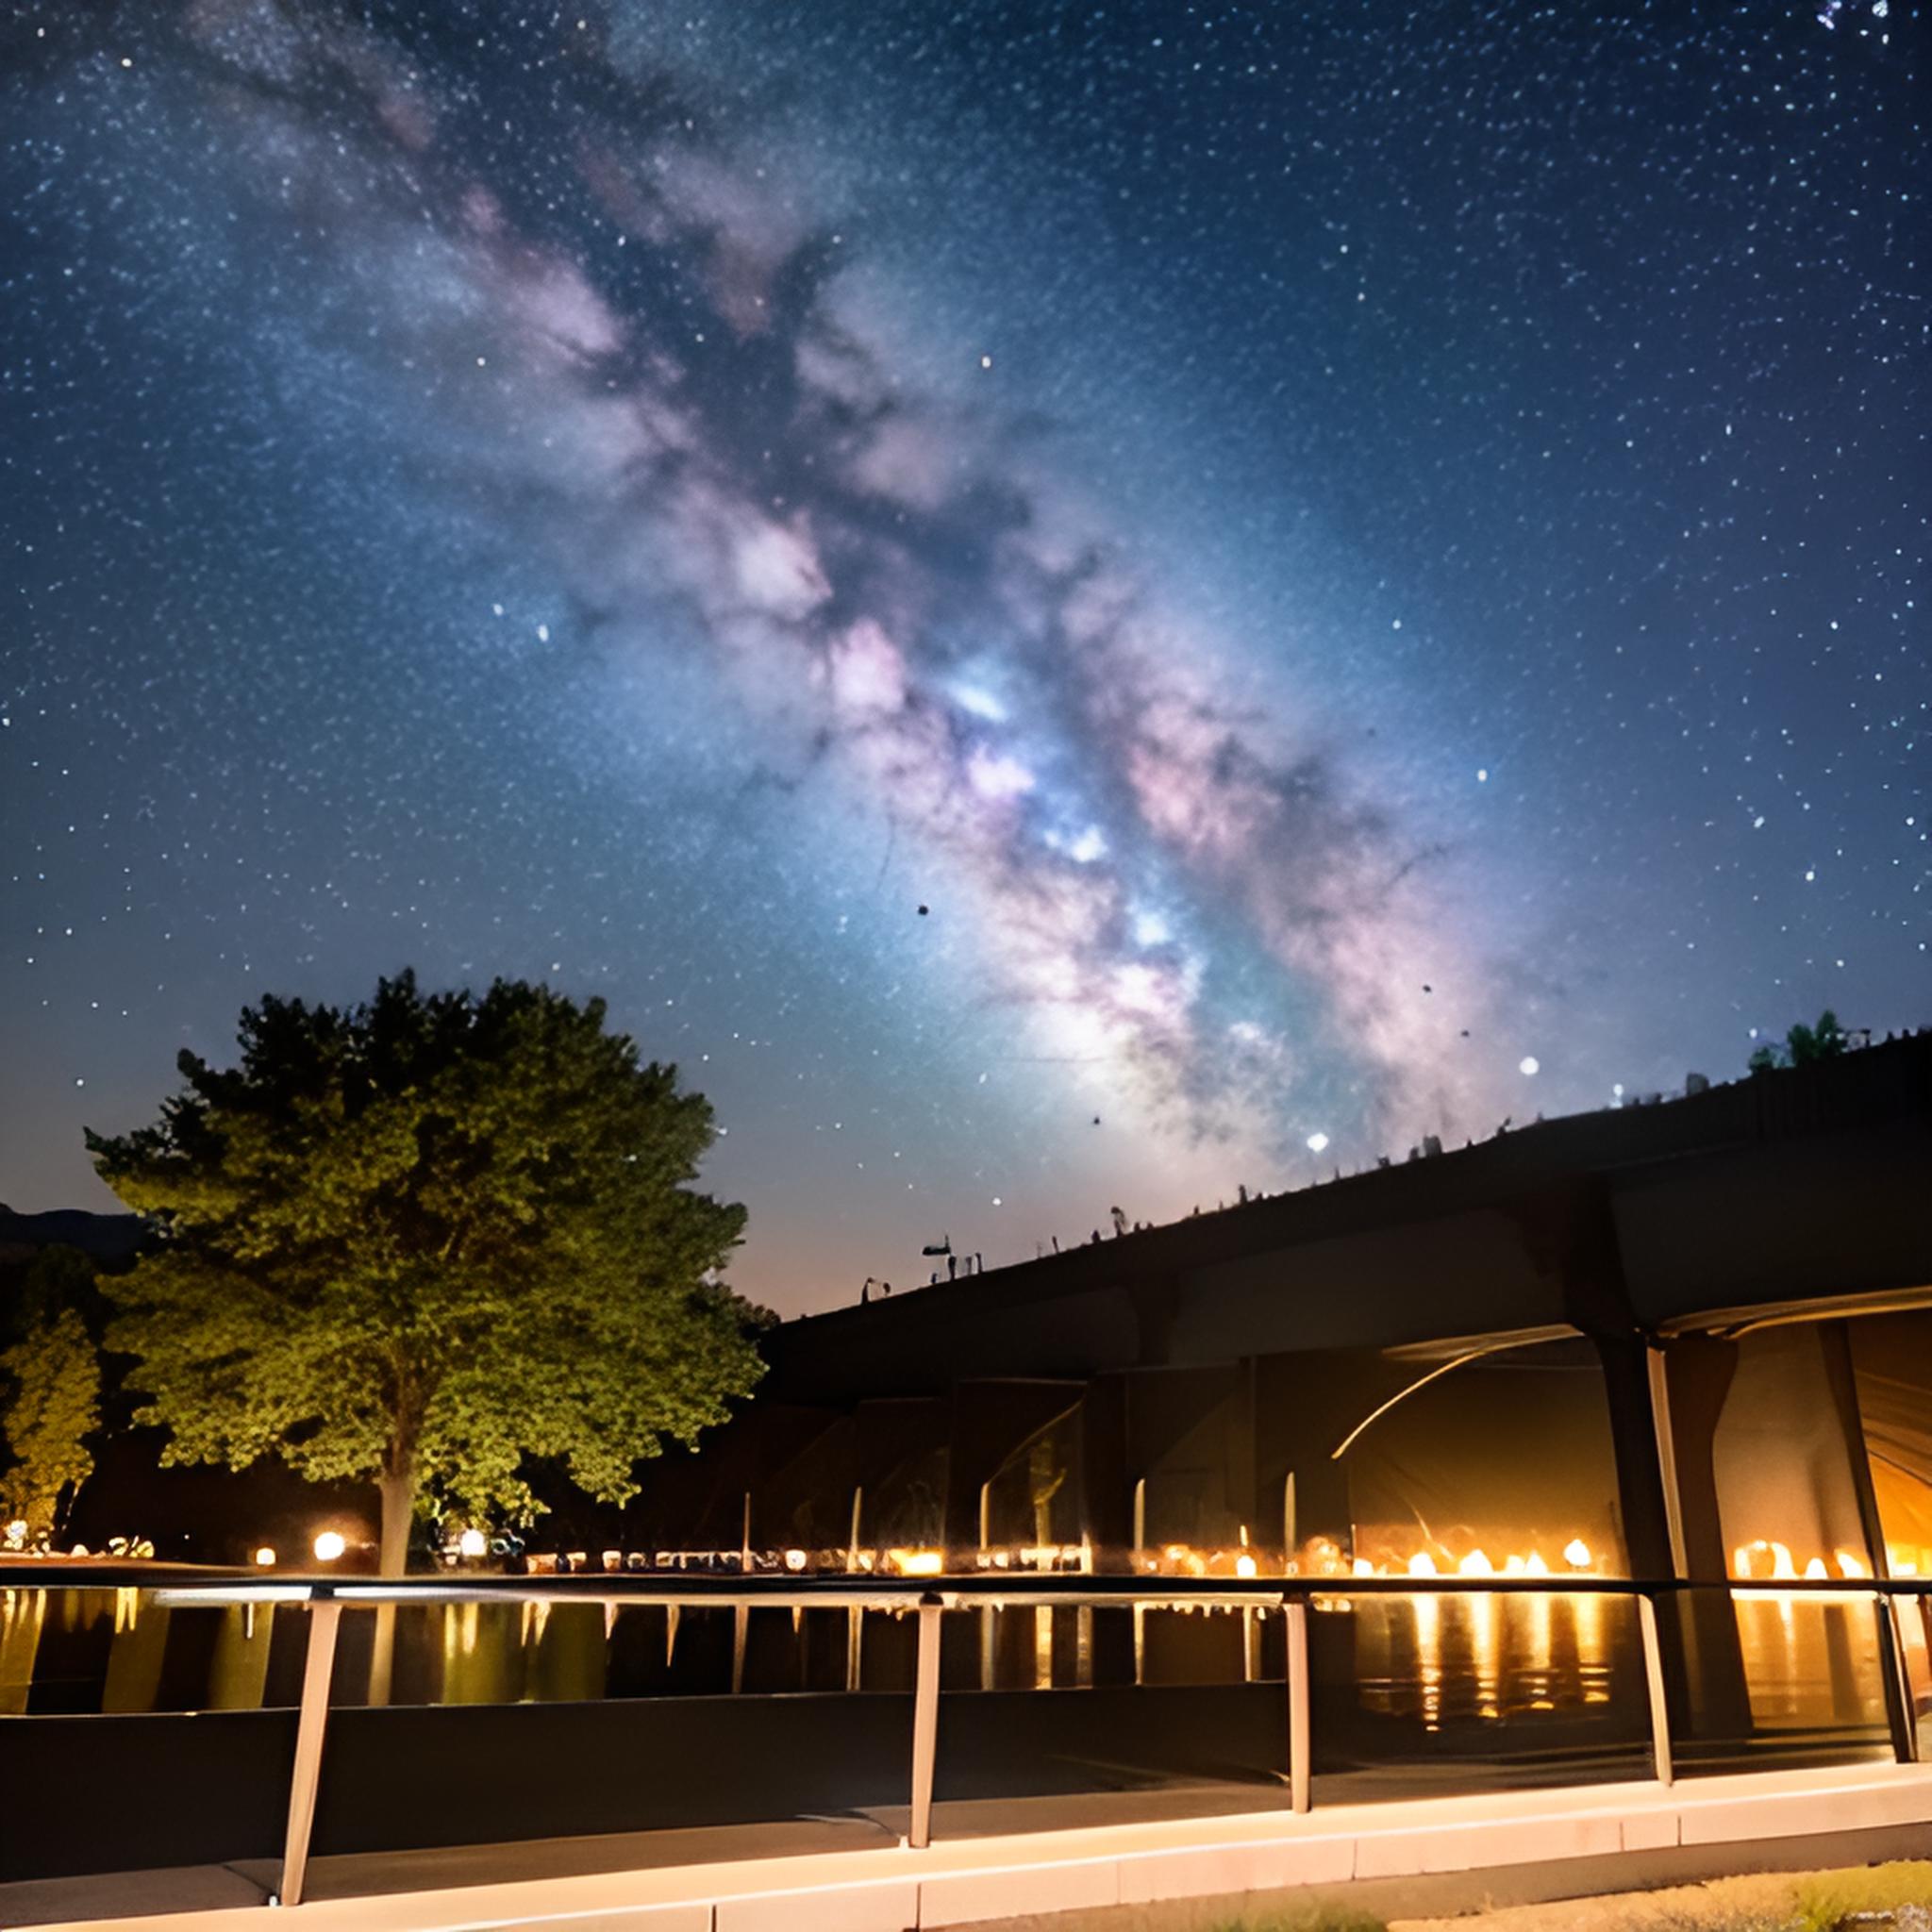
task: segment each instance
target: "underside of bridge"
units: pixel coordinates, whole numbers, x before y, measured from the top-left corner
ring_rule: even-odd
[[[1932,1574],[1932,1036],[1913,1036],[1822,1066],[1766,1075],[1673,1102],[1552,1123],[1486,1143],[787,1325],[774,1337],[768,1389],[694,1457],[670,1460],[609,1539],[631,1549],[708,1553],[808,1573],[1075,1572],[1164,1575],[1631,1575],[1695,1584],[1664,1608],[1669,1695],[1684,1750],[1726,1762],[1881,1750],[1927,1697],[1923,1621],[1805,1599],[1806,1580]],[[1336,1760],[1414,1751],[1617,1747],[1638,1655],[1632,1608],[1612,1600],[1445,1602],[1336,1598],[1316,1621],[1315,1668],[1355,1712],[1326,1739]],[[947,1682],[991,1688],[1263,1683],[1282,1673],[1279,1633],[1252,1616],[1029,1609],[985,1613],[948,1636]],[[765,1688],[899,1686],[910,1662],[904,1634],[827,1617],[748,1634],[737,1667]],[[1726,1583],[1789,1580],[1791,1591],[1734,1602]]]

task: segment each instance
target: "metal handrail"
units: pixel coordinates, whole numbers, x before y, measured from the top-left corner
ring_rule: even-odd
[[[1495,1593],[1658,1597],[1715,1591],[1791,1598],[1932,1597],[1932,1577],[1723,1578],[1635,1578],[1597,1574],[1261,1575],[1250,1578],[979,1570],[925,1576],[823,1574],[694,1574],[678,1572],[591,1572],[559,1576],[451,1574],[396,1578],[362,1575],[285,1574],[270,1579],[244,1569],[208,1577],[174,1569],[108,1571],[51,1562],[0,1566],[0,1589],[140,1589],[173,1607],[328,1601],[349,1606],[548,1601],[724,1607],[819,1608],[914,1607],[935,1593],[951,1608],[989,1605],[1155,1607],[1180,1603],[1278,1609],[1292,1599]]]
[[[0,1568],[0,1589],[148,1589],[160,1606],[179,1608],[304,1604],[312,1619],[304,1670],[278,1903],[298,1904],[305,1883],[341,1614],[346,1609],[384,1609],[408,1605],[567,1603],[625,1607],[916,1611],[917,1617],[909,1845],[929,1843],[940,1692],[941,1628],[946,1611],[998,1608],[1202,1607],[1284,1613],[1291,1804],[1296,1813],[1311,1808],[1311,1740],[1307,1617],[1312,1606],[1358,1598],[1460,1595],[1622,1596],[1635,1601],[1644,1664],[1655,1777],[1668,1787],[1675,1778],[1657,1607],[1659,1600],[1703,1591],[1792,1600],[1869,1602],[1877,1609],[1882,1658],[1892,1677],[1893,1751],[1902,1763],[1917,1757],[1899,1614],[1900,1602],[1916,1599],[1932,1641],[1932,1578],[1639,1579],[1595,1575],[1303,1576],[1178,1578],[1154,1575],[978,1572],[932,1577],[815,1575],[701,1575],[667,1572],[398,1579],[316,1576],[260,1579],[242,1570],[202,1582],[163,1565],[147,1572],[39,1562]],[[1903,1688],[1905,1722],[1895,1714]]]
[[[1359,1599],[1476,1595],[1630,1598],[1655,1606],[1659,1599],[1705,1591],[1793,1602],[1872,1602],[1895,1607],[1900,1600],[1932,1603],[1932,1581],[1872,1579],[1652,1584],[1604,1578],[1269,1579],[1152,1579],[1041,1575],[1013,1580],[938,1577],[858,1583],[834,1578],[809,1590],[764,1588],[761,1579],[644,1580],[587,1577],[561,1585],[549,1579],[463,1580],[458,1582],[349,1581],[158,1589],[156,1603],[173,1607],[332,1601],[344,1608],[540,1603],[640,1607],[908,1612],[936,1600],[943,1610],[1044,1608],[1241,1609],[1268,1612]]]

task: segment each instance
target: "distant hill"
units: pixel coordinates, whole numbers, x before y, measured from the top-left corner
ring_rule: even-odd
[[[78,1209],[59,1209],[24,1215],[0,1203],[0,1263],[25,1261],[35,1250],[55,1244],[75,1248],[98,1263],[109,1266],[125,1263],[134,1256],[142,1234],[142,1218],[131,1214],[103,1214]]]

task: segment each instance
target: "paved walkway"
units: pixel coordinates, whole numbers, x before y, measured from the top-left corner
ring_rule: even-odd
[[[1932,1847],[1932,1767],[1872,1765],[1691,1779],[1668,1789],[1651,1783],[1323,1807],[1302,1817],[1279,1810],[1096,1822],[1074,1801],[1043,1800],[995,1807],[1007,1828],[993,1831],[985,1807],[937,1807],[934,1845],[916,1853],[894,1840],[895,1814],[598,1840],[316,1859],[307,1902],[279,1923],[305,1932],[478,1932],[556,1926],[573,1932],[892,1932],[1009,1920],[1018,1916],[1586,1859],[1611,1873],[1624,1855],[1918,1827]],[[129,1932],[258,1932],[274,1866],[244,1865],[0,1887],[0,1924]]]

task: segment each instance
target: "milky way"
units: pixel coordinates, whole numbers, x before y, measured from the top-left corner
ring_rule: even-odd
[[[920,1279],[916,1247],[942,1231],[992,1264],[1127,1214],[1151,1220],[1522,1121],[1740,1067],[1755,1036],[1833,1004],[1850,1024],[1915,1024],[1927,1007],[1924,414],[1917,8],[1410,9],[1360,20],[1142,8],[1081,18],[1025,9],[374,7],[199,0],[125,9],[25,8],[7,34],[7,955],[0,973],[11,1079],[0,1189],[17,1207],[98,1201],[77,1127],[126,1125],[159,1099],[177,1045],[221,1054],[242,1001],[269,989],[346,999],[405,962],[437,982],[523,973],[608,998],[617,1021],[715,1097],[726,1129],[708,1176],[751,1208],[744,1285],[791,1308],[848,1299],[861,1274]]]

